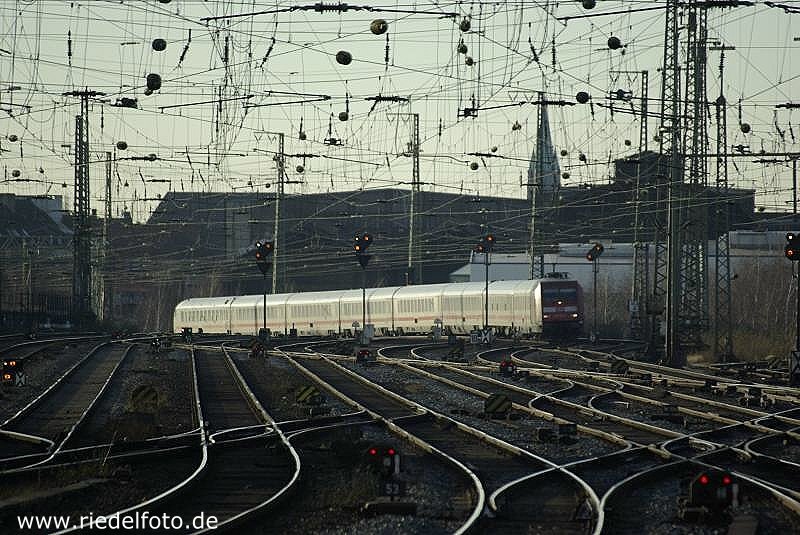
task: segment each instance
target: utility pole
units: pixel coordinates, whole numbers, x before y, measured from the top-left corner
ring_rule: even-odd
[[[534,178],[534,183],[529,187],[531,202],[531,216],[530,223],[529,244],[530,262],[529,271],[531,280],[539,278],[536,267],[535,254],[535,239],[536,235],[535,231],[536,209],[536,195],[537,185]]]
[[[280,210],[280,206],[283,200],[284,192],[285,168],[285,138],[284,133],[277,133],[279,144],[278,152],[275,157],[277,172],[277,191],[275,197],[275,208],[274,231],[273,243],[274,243],[273,253],[272,278],[272,293],[277,293],[278,289],[278,262],[279,240]]]
[[[655,272],[653,288],[653,324],[651,328],[650,352],[652,356],[658,356],[661,327],[658,311],[666,315],[666,349],[665,362],[674,365],[682,365],[675,350],[676,340],[678,288],[679,234],[680,225],[677,201],[683,174],[683,149],[681,140],[680,81],[679,48],[679,0],[668,0],[665,9],[665,34],[662,73],[662,91],[659,136],[660,154],[669,156],[668,175],[666,182],[667,196],[667,231],[665,236],[662,226],[655,224]],[[662,204],[660,197],[658,205]]]
[[[409,208],[409,233],[407,257],[406,285],[413,284],[421,279],[414,266],[414,236],[416,229],[416,206],[417,196],[420,190],[420,176],[419,163],[420,151],[419,128],[419,113],[411,113],[412,123],[411,149],[412,163],[412,179]]]
[[[730,220],[728,170],[726,153],[727,149],[727,103],[723,92],[724,86],[724,63],[726,50],[735,50],[735,47],[721,45],[710,48],[720,51],[719,72],[720,93],[715,102],[715,111],[717,131],[716,188],[716,197],[720,201],[714,212],[715,230],[715,309],[713,329],[714,343],[714,359],[719,362],[727,362],[733,358],[732,321],[731,315],[732,303],[729,239]]]
[[[677,366],[684,366],[687,348],[703,348],[702,334],[708,329],[708,210],[704,197],[708,184],[708,167],[705,155],[708,150],[708,133],[706,80],[707,62],[707,8],[698,2],[686,8],[687,52],[685,115],[687,119],[684,145],[688,168],[688,176],[681,192],[683,202],[681,224],[678,235],[680,246],[677,252],[680,256],[679,271],[676,281],[679,286],[679,298],[676,302],[678,308],[677,315],[677,355],[673,362]]]
[[[639,154],[636,170],[636,188],[634,194],[635,213],[634,218],[634,256],[633,261],[634,273],[632,279],[631,300],[629,308],[630,315],[629,324],[632,338],[647,340],[647,322],[645,318],[646,302],[648,298],[649,264],[649,248],[647,243],[642,241],[642,204],[641,200],[642,192],[641,184],[642,166],[642,161],[648,145],[648,106],[647,102],[648,94],[648,71],[640,71],[640,130],[638,150]]]
[[[104,233],[104,245],[103,250],[105,255],[104,260],[110,256],[110,225],[112,217],[112,184],[113,164],[116,160],[116,151],[112,152],[106,152],[106,170],[105,193]],[[112,300],[113,292],[110,288],[110,278],[107,266],[104,261],[104,275],[105,279],[104,288],[104,310],[108,310],[108,316],[111,317],[113,308],[113,304]]]
[[[544,149],[545,141],[542,134],[543,130],[544,113],[543,108],[546,104],[545,96],[544,92],[538,92],[537,103],[537,135],[535,152],[532,173],[530,169],[528,175],[528,185],[531,203],[531,214],[529,239],[530,265],[529,271],[531,280],[543,277],[543,255],[541,255],[540,262],[537,263],[537,257],[535,252],[536,230],[535,226],[537,197],[537,190],[542,184],[544,173]]]
[[[68,92],[63,95],[80,97],[80,114],[75,117],[75,152],[74,171],[75,175],[74,194],[73,235],[73,322],[77,325],[84,325],[90,322],[92,318],[91,252],[92,246],[92,237],[90,199],[89,158],[89,97],[104,96],[102,92],[85,90]]]
[[[666,353],[663,360],[668,365],[680,367],[685,364],[687,348],[702,346],[701,336],[708,326],[708,305],[707,208],[702,195],[708,184],[707,162],[708,152],[706,77],[708,35],[707,30],[708,9],[747,6],[753,3],[736,1],[680,3],[676,0],[668,0],[665,10],[665,38],[662,77],[663,86],[660,135],[662,154],[669,154],[668,243],[665,262],[660,241],[656,240],[656,275],[654,283],[654,299],[656,307],[666,293]],[[681,7],[686,15],[685,26],[687,34],[685,95],[683,111],[678,108],[681,98],[679,54],[680,56],[678,16]],[[658,331],[653,329],[651,347],[657,344]],[[688,181],[684,183],[684,161],[688,161]],[[681,124],[681,117],[686,117],[685,131]]]
[[[792,158],[793,195],[793,215],[796,220],[798,212],[798,206],[797,183],[797,158]]]

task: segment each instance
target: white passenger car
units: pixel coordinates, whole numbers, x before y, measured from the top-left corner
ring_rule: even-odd
[[[439,323],[445,332],[466,333],[483,327],[485,312],[485,283],[473,282],[366,289],[367,323],[374,325],[375,333],[385,335],[427,333]],[[583,324],[583,302],[581,288],[575,280],[559,277],[533,280],[501,281],[490,283],[488,295],[488,324],[498,332],[537,335],[576,336]],[[362,322],[362,290],[339,290],[268,295],[266,325],[272,332],[308,336],[352,334]],[[183,301],[176,306],[173,325],[175,333],[189,327],[196,332],[257,335],[264,323],[262,295],[250,295],[237,297],[195,298]]]

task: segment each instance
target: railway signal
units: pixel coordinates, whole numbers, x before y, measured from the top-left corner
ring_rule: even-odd
[[[785,247],[785,254],[786,258],[792,261],[800,261],[800,235],[796,235],[790,232],[786,234],[787,244]]]
[[[480,242],[473,248],[474,252],[478,253],[491,252],[496,242],[496,239],[493,234],[488,234],[482,238]]]
[[[718,470],[709,470],[699,474],[692,479],[688,491],[688,499],[681,505],[680,516],[686,520],[707,515],[718,515],[724,510],[738,500],[739,485],[730,473]]]
[[[359,235],[355,235],[353,243],[353,249],[357,256],[358,261],[362,268],[365,270],[371,258],[371,255],[366,254],[366,252],[373,240],[370,234],[366,233]]]
[[[13,358],[2,361],[2,374],[1,378],[3,383],[13,384],[16,386],[20,386],[24,385],[25,379],[25,375],[22,371],[22,361]]]
[[[361,345],[367,345],[369,341],[366,334],[366,268],[372,256],[366,253],[373,241],[372,237],[368,232],[354,235],[353,249],[356,254],[357,259],[362,269],[362,313],[361,336]]]
[[[263,325],[259,333],[259,337],[266,341],[269,341],[269,332],[267,328],[267,279],[274,256],[274,242],[270,241],[263,242],[259,241],[255,243],[255,249],[254,254],[257,266],[261,272],[264,278],[263,295]]]
[[[401,469],[400,460],[400,454],[398,450],[392,446],[383,445],[370,447],[367,451],[368,457],[368,461],[373,470],[385,477],[391,477],[399,474]]]
[[[269,270],[272,260],[272,256],[274,252],[274,242],[256,242],[254,254],[257,265],[260,271],[266,276]]]
[[[599,258],[604,251],[604,246],[600,243],[595,243],[592,247],[586,254],[586,259],[593,263],[593,307],[592,330],[590,334],[590,342],[596,342],[598,338],[597,319],[597,309],[598,305],[597,300],[597,282]]]
[[[789,386],[795,386],[800,385],[800,291],[796,291],[796,303],[797,308],[796,317],[796,337],[795,348],[791,353],[789,357]],[[785,247],[785,254],[786,258],[794,262],[800,261],[800,235],[790,232],[786,234],[787,244]],[[800,281],[800,264],[798,268],[796,276]]]
[[[490,255],[496,242],[496,237],[492,234],[488,232],[473,249],[474,253],[484,254],[485,278],[484,313],[484,322],[483,339],[488,346],[491,337],[489,330],[489,305],[488,301],[489,297],[488,289],[489,281],[489,273]]]
[[[586,257],[588,261],[593,262],[597,260],[601,256],[604,251],[604,246],[600,243],[595,243],[593,247],[587,252]]]

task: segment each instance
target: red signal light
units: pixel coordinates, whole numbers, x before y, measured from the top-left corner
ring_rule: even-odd
[[[730,476],[728,475],[724,475],[722,479],[722,480],[723,485],[730,485],[732,482],[732,480]]]
[[[706,474],[702,474],[699,478],[699,482],[704,485],[708,484],[709,482],[709,478]]]
[[[389,448],[387,451],[388,455],[392,456],[395,455],[396,451],[392,448]]]
[[[373,455],[377,455],[377,449],[375,448],[370,448],[369,450],[369,454],[375,456]]]

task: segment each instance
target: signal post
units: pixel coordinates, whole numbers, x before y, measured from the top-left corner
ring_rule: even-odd
[[[589,337],[591,342],[595,342],[598,341],[597,315],[597,298],[598,300],[597,282],[599,257],[603,254],[604,246],[600,243],[595,243],[593,247],[587,252],[586,257],[587,260],[593,263],[593,308],[592,331]]]
[[[481,339],[484,344],[489,345],[492,339],[492,334],[489,327],[489,272],[490,258],[489,256],[492,251],[495,244],[496,240],[493,234],[486,234],[481,240],[472,250],[476,253],[484,254],[485,279],[484,314],[484,324]]]
[[[796,336],[795,347],[790,356],[789,361],[789,386],[800,386],[800,263],[800,236],[791,232],[786,234],[787,244],[785,247],[785,257],[793,262],[793,275],[796,281],[796,299],[797,303],[796,318]],[[799,266],[795,275],[794,265]]]
[[[263,275],[263,325],[259,332],[259,337],[262,341],[269,342],[270,336],[270,332],[267,326],[267,304],[268,282],[268,276],[274,253],[274,242],[266,241],[268,242],[256,242],[254,254],[257,266]]]
[[[372,256],[366,253],[373,240],[370,234],[365,232],[365,233],[354,235],[353,248],[358,261],[362,269],[362,320],[360,342],[363,347],[369,345],[369,338],[367,334],[366,323],[366,268]]]

